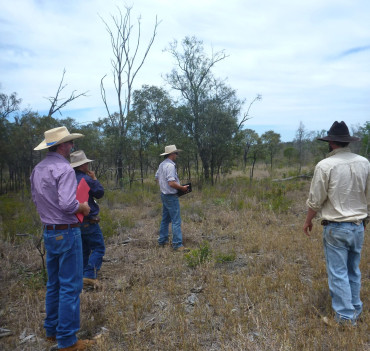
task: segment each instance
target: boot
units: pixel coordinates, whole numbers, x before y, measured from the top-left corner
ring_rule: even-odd
[[[65,348],[61,348],[58,350],[71,351],[81,351],[85,350],[95,343],[95,341],[93,340],[78,340],[75,344]]]
[[[83,287],[86,289],[92,288],[93,289],[98,289],[100,286],[98,279],[84,278],[83,279]]]

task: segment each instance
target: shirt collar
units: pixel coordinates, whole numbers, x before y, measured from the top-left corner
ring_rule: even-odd
[[[348,147],[339,148],[335,149],[326,155],[326,158],[330,157],[339,153],[350,152],[351,152],[350,148],[347,146]]]
[[[168,158],[166,158],[166,161],[172,163],[174,165],[176,165],[175,162]]]
[[[63,156],[60,154],[56,152],[48,152],[47,155],[47,157],[55,157],[60,159],[63,160],[69,164],[68,160]]]

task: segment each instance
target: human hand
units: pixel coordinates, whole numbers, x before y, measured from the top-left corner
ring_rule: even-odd
[[[96,175],[95,177],[95,172],[93,171],[88,170],[87,172],[87,176],[88,174],[93,180],[97,180]]]
[[[79,209],[81,213],[85,216],[87,216],[88,215],[90,211],[90,206],[89,208],[88,202],[83,202],[85,203],[80,203]]]
[[[307,222],[307,220],[304,224],[303,229],[304,233],[308,236],[310,236],[310,232],[312,231],[313,225],[311,221]]]

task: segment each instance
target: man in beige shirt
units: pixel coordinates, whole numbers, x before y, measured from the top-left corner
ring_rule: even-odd
[[[317,139],[328,142],[330,152],[325,159],[319,162],[316,166],[307,202],[308,210],[303,229],[307,236],[312,229],[312,219],[318,214],[322,220],[324,228],[323,237],[329,288],[332,299],[332,307],[335,312],[335,320],[339,323],[350,323],[354,325],[362,311],[362,303],[360,299],[361,277],[359,266],[361,253],[364,237],[364,222],[369,217],[370,195],[370,182],[369,161],[363,157],[352,153],[347,144],[353,141],[359,141],[359,138],[350,136],[348,128],[343,121],[334,123],[328,132],[328,136]]]

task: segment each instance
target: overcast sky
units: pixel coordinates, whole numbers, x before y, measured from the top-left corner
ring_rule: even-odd
[[[79,98],[63,110],[63,117],[71,116],[81,123],[106,116],[100,93],[100,80],[106,73],[107,97],[114,111],[116,104],[113,88],[110,61],[112,54],[109,37],[101,18],[110,23],[110,14],[117,14],[117,6],[123,9],[125,5],[133,6],[132,13],[133,25],[140,14],[142,19],[143,45],[153,30],[156,14],[161,22],[156,39],[146,61],[135,82],[135,88],[140,88],[143,84],[161,86],[170,91],[162,77],[175,66],[171,55],[163,51],[175,39],[180,42],[185,36],[194,36],[203,41],[206,52],[225,50],[228,58],[218,63],[213,72],[216,77],[227,80],[227,84],[236,90],[239,99],[246,99],[245,110],[258,93],[262,95],[262,100],[255,103],[250,112],[252,119],[247,122],[246,127],[256,130],[259,134],[271,129],[281,134],[283,141],[292,141],[301,120],[307,130],[328,130],[335,120],[344,120],[349,127],[361,125],[370,120],[370,0],[190,0],[134,0],[130,1],[100,0],[10,0],[0,2],[0,92],[9,94],[15,91],[23,99],[22,106],[44,114],[51,106],[46,98],[55,94],[65,67],[65,98],[74,90],[78,92],[89,91],[88,96]]]

